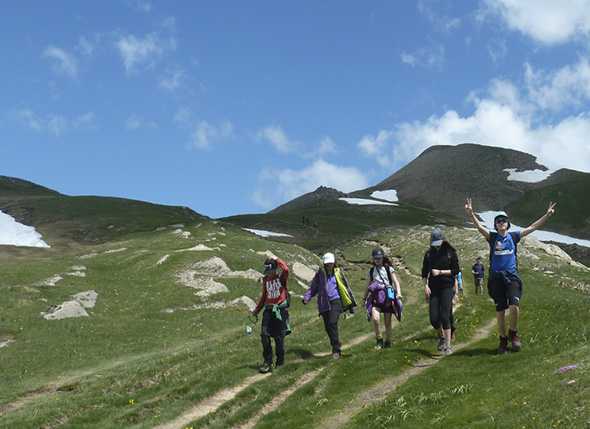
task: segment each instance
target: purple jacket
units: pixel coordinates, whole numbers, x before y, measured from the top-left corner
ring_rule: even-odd
[[[318,311],[320,314],[331,310],[331,306],[328,298],[327,281],[327,277],[324,269],[320,268],[315,275],[308,289],[304,294],[303,301],[306,305],[317,294],[317,299]],[[351,297],[353,297],[347,278],[344,275],[342,271],[340,272],[341,277]],[[352,311],[352,308],[356,305],[353,299],[353,304],[343,310],[348,310]]]

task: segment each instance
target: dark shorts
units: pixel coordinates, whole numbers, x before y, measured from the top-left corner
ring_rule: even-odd
[[[395,309],[393,303],[393,301],[387,300],[386,303],[380,306],[374,305],[374,307],[378,312],[383,313],[391,313],[391,314],[395,313]]]
[[[511,305],[519,305],[522,294],[523,285],[521,280],[518,275],[504,272],[499,272],[497,273],[491,273],[488,280],[488,294],[493,299],[496,306],[496,311],[504,311]]]
[[[483,285],[484,278],[482,277],[474,277],[474,282],[477,287],[482,287]]]

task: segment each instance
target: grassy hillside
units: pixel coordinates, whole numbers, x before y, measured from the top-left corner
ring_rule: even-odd
[[[352,205],[334,198],[319,200],[315,200],[314,205],[300,209],[296,208],[263,214],[231,216],[222,220],[245,227],[265,229],[276,232],[287,233],[295,237],[291,239],[281,239],[281,241],[291,241],[311,250],[319,252],[339,245],[359,235],[386,227],[420,224],[457,223],[462,221],[455,217],[401,203],[398,207],[388,206],[366,206]]]
[[[590,202],[587,197],[587,193],[590,188],[590,174],[567,170],[559,170],[546,181],[525,192],[520,199],[508,205],[506,209],[516,221],[525,224],[529,223],[537,218],[545,212],[549,201],[558,201],[558,207],[555,215],[551,220],[551,229],[565,234],[569,234],[581,238],[590,238]]]
[[[97,243],[106,242],[122,235],[134,232],[151,231],[160,226],[178,223],[193,223],[202,221],[204,217],[185,207],[166,206],[119,198],[87,196],[72,197],[59,195],[55,196],[36,198],[15,199],[0,201],[0,210],[13,216],[21,223],[35,226],[52,245],[65,241],[72,240],[85,243]]]
[[[466,295],[458,312],[458,341],[466,346],[448,358],[437,357],[417,274],[430,228],[398,227],[357,238],[340,247],[340,255],[358,298],[363,293],[368,265],[362,263],[377,242],[398,257],[406,307],[403,322],[395,325],[393,349],[375,352],[370,328],[361,308],[354,317],[341,320],[342,339],[346,347],[344,359],[334,362],[326,353],[329,346],[314,304],[303,307],[297,298],[304,290],[292,274],[289,286],[294,297],[291,312],[294,333],[287,338],[287,365],[266,378],[255,374],[260,354],[259,335],[245,336],[246,308],[240,305],[208,309],[200,306],[228,303],[244,295],[254,298],[260,288],[253,279],[217,277],[230,291],[205,298],[194,295],[198,291],[179,284],[177,274],[215,256],[222,257],[233,271],[259,267],[267,249],[285,258],[290,263],[316,264],[318,258],[298,246],[259,239],[234,227],[204,221],[201,226],[129,235],[124,241],[89,247],[88,255],[30,259],[27,266],[4,257],[0,282],[3,299],[0,338],[15,341],[0,349],[3,382],[0,386],[0,427],[124,428],[173,427],[183,428],[272,427],[292,428],[323,427],[540,427],[584,427],[590,419],[589,402],[590,361],[588,357],[588,272],[569,265],[533,247],[521,247],[525,294],[523,300],[523,352],[502,357],[491,354],[497,343],[490,324],[494,311],[486,296],[473,296],[471,277],[466,275]],[[92,289],[98,293],[97,304],[84,319],[44,320],[39,314],[50,306],[68,299],[72,294]],[[450,227],[447,234],[459,250],[464,267],[487,248],[472,231]],[[85,265],[86,277],[67,276],[54,286],[38,286],[44,279],[71,271],[73,265]],[[562,375],[555,372],[557,368],[575,362],[579,368]],[[212,251],[187,251],[197,244],[208,245]]]
[[[71,245],[72,241],[82,243],[103,243],[132,232],[151,231],[160,226],[178,223],[197,223],[205,218],[186,207],[167,206],[120,198],[89,196],[67,196],[28,181],[4,176],[0,176],[0,210],[12,216],[19,222],[36,227],[43,235],[50,245]]]
[[[375,186],[363,191],[358,192],[358,195],[369,195],[372,191],[393,189],[397,190],[400,201],[448,213],[463,216],[462,208],[465,197],[470,196],[477,200],[483,209],[498,209],[519,198],[528,185],[518,182],[507,181],[508,173],[503,169],[512,168],[520,170],[547,169],[536,162],[535,157],[519,151],[473,144],[462,144],[455,146],[434,146],[427,149],[414,160],[391,176]]]

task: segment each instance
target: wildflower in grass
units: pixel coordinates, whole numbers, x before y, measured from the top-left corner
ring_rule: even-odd
[[[135,404],[135,400],[133,399],[129,399],[128,402],[129,405],[133,405]]]

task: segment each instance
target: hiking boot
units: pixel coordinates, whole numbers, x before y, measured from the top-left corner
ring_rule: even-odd
[[[445,341],[444,337],[439,337],[438,339],[437,350],[440,352],[442,352],[444,348],[445,344]]]
[[[500,342],[498,348],[498,353],[500,354],[504,354],[508,352],[508,337],[500,336]]]
[[[263,363],[259,368],[259,372],[262,374],[266,374],[267,373],[272,372],[272,364],[267,363]]]
[[[332,355],[333,360],[339,360],[341,357],[341,352],[333,352]]]
[[[444,345],[441,351],[443,355],[447,356],[453,353],[452,347],[449,345]]]
[[[516,352],[520,351],[520,350],[522,346],[520,338],[517,333],[517,331],[509,330],[509,338],[511,342],[511,351]]]
[[[376,341],[376,345],[375,348],[376,350],[380,350],[384,348],[384,342],[382,338],[378,338]]]
[[[390,348],[392,347],[392,343],[391,340],[386,340],[383,345],[383,348]]]

